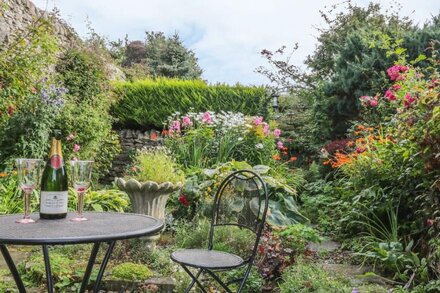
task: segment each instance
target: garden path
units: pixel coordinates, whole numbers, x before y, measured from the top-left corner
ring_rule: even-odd
[[[353,287],[354,288],[365,289],[360,292],[375,292],[369,290],[381,290],[377,292],[387,292],[386,282],[381,278],[373,276],[362,276],[365,274],[373,271],[373,268],[369,266],[363,266],[356,264],[351,264],[350,261],[354,255],[351,251],[341,250],[341,244],[335,241],[329,240],[325,240],[320,243],[309,243],[306,248],[315,256],[316,262],[321,264],[323,269],[336,277],[347,279],[349,279]]]

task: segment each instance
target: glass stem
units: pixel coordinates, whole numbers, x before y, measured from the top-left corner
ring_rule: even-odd
[[[29,219],[30,217],[30,203],[31,193],[27,192],[24,192],[24,219]]]
[[[84,200],[84,192],[78,192],[78,196],[77,211],[79,217],[82,218],[83,216]]]

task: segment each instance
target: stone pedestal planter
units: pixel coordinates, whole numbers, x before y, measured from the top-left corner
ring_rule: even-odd
[[[121,178],[116,178],[116,184],[119,189],[126,192],[130,198],[134,213],[145,214],[165,221],[165,206],[169,196],[173,192],[181,188],[182,184],[180,183],[174,184],[170,182],[166,182],[159,184],[152,181],[140,182],[134,179],[125,180]],[[157,238],[154,235],[153,238]],[[150,236],[149,239],[153,239]]]

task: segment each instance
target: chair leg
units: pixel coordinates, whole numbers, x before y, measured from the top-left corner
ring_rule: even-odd
[[[209,270],[205,270],[213,279],[214,277],[214,280],[222,286],[228,293],[232,293],[232,292],[226,284],[216,275],[211,271]]]
[[[252,261],[251,263],[246,270],[246,271],[241,282],[240,283],[239,289],[238,289],[237,293],[240,293],[243,288],[246,281],[249,275],[252,268]]]
[[[207,292],[203,287],[203,286],[199,281],[198,279],[201,274],[203,271],[203,269],[199,269],[199,270],[195,277],[194,275],[185,265],[181,264],[182,267],[192,279],[192,281],[185,291],[185,293],[191,292],[190,291],[194,285],[196,283],[199,287],[204,293],[208,293]]]

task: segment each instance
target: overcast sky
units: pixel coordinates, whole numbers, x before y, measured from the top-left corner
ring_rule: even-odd
[[[165,0],[32,0],[39,8],[51,10],[55,6],[59,9],[62,17],[83,37],[87,32],[85,23],[88,18],[96,32],[107,37],[111,40],[123,39],[127,33],[130,40],[144,40],[146,30],[162,31],[169,35],[178,32],[187,47],[194,51],[204,72],[202,77],[212,83],[218,82],[252,84],[264,84],[268,80],[254,72],[255,68],[266,63],[259,53],[263,49],[275,50],[283,45],[292,45],[298,41],[300,47],[291,60],[298,65],[314,50],[318,33],[313,26],[322,27],[324,24],[319,11],[341,1],[335,0]],[[440,10],[440,0],[399,0],[402,6],[401,14],[410,17],[421,24],[432,15],[436,15]],[[393,0],[377,1],[387,8]],[[369,0],[354,0],[359,5],[366,6]]]

